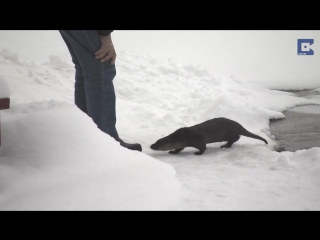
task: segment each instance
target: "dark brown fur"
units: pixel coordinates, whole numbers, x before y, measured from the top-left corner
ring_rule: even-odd
[[[151,145],[151,149],[161,151],[165,151],[172,150],[168,153],[176,154],[183,150],[186,147],[193,147],[198,149],[199,151],[194,154],[200,155],[203,154],[206,149],[206,144],[217,142],[222,142],[227,141],[227,143],[220,148],[230,148],[234,142],[238,141],[241,135],[244,136],[261,140],[268,144],[268,143],[265,139],[246,130],[243,126],[236,122],[232,120],[225,118],[215,118],[204,122],[190,127],[181,128],[169,135],[165,137],[160,139],[155,143]]]

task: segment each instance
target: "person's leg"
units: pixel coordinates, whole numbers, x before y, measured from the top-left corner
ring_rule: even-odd
[[[61,34],[68,43],[71,48],[76,60],[75,67],[80,66],[82,71],[81,75],[84,82],[84,88],[86,103],[86,111],[88,114],[102,131],[117,139],[119,137],[116,128],[116,109],[115,104],[116,98],[113,84],[113,80],[116,74],[115,65],[110,65],[110,60],[104,63],[102,63],[94,57],[95,53],[101,46],[100,36],[96,30],[60,30]],[[78,81],[77,92],[81,93],[81,81]],[[78,97],[77,101],[80,106],[82,102]]]
[[[62,31],[60,31],[60,33],[67,46],[71,56],[72,60],[75,65],[75,88],[74,99],[76,106],[80,109],[85,113],[88,114],[87,112],[86,99],[84,83],[84,79],[81,66],[69,42]]]
[[[87,112],[86,99],[84,83],[84,79],[81,66],[69,42],[62,31],[60,31],[60,33],[67,46],[71,56],[72,60],[75,65],[75,88],[74,99],[76,106],[80,109],[85,113],[88,114]]]

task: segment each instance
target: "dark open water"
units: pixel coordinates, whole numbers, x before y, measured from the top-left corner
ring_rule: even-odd
[[[320,106],[309,105],[307,106],[296,107],[284,112],[286,118],[282,120],[274,120],[270,122],[270,127],[271,133],[275,136],[278,143],[284,146],[286,151],[295,151],[305,149],[309,149],[313,147],[320,147]],[[318,92],[302,91],[291,91],[295,94],[300,97],[307,98],[320,98],[320,94]]]

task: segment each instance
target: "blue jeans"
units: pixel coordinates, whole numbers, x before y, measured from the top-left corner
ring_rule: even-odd
[[[102,63],[94,57],[96,52],[101,48],[101,41],[97,30],[60,30],[60,33],[68,48],[75,66],[75,104],[94,121],[98,128],[112,137],[117,138],[119,137],[116,129],[116,99],[113,81],[116,74],[115,65],[111,65],[109,61]]]

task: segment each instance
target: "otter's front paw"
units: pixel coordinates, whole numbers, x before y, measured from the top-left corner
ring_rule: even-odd
[[[204,153],[200,151],[198,152],[193,153],[196,155],[202,155]]]

